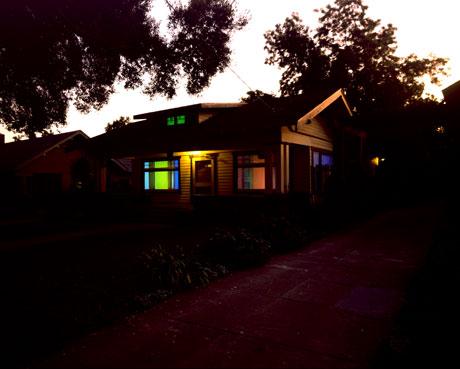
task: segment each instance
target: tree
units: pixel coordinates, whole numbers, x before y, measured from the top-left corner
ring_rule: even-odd
[[[123,127],[130,123],[130,121],[129,117],[121,116],[119,118],[106,125],[105,130],[107,132],[115,130]]]
[[[194,94],[208,86],[211,77],[228,67],[231,52],[228,46],[231,34],[245,25],[248,19],[238,13],[232,0],[192,0],[186,5],[170,5],[167,34],[161,34],[158,21],[151,14],[151,0],[16,0],[0,1],[0,123],[12,131],[32,137],[53,127],[65,124],[67,108],[71,101],[82,112],[101,108],[114,90],[114,83],[123,81],[125,88],[143,87],[145,92],[151,96],[161,94],[172,98],[181,77],[187,78],[187,92]]]
[[[400,57],[395,54],[397,49],[396,28],[391,24],[382,27],[380,20],[371,19],[367,14],[367,8],[361,0],[335,0],[333,4],[320,10],[319,26],[315,31],[303,24],[298,15],[294,14],[282,24],[277,24],[274,30],[266,31],[266,49],[269,55],[266,64],[276,65],[283,69],[280,87],[281,95],[295,95],[319,87],[346,88],[349,98],[361,114],[373,113],[402,108],[422,98],[424,87],[423,76],[429,76],[432,83],[439,83],[438,77],[445,74],[446,59],[433,56],[420,58],[413,54],[406,57]]]

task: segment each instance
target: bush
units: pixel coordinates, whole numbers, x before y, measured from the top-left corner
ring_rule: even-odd
[[[311,232],[308,232],[306,226],[287,218],[288,217],[268,217],[262,220],[259,224],[255,226],[255,230],[270,242],[275,252],[287,252],[305,246],[311,239]]]
[[[187,255],[184,251],[182,247],[178,245],[172,248],[167,248],[162,245],[157,245],[148,251],[143,253],[141,257],[141,278],[146,290],[156,289],[162,294],[167,294],[164,290],[174,291],[207,284],[221,275],[227,273],[224,267],[208,265],[203,261],[197,259],[191,254]]]
[[[208,240],[204,243],[203,252],[208,259],[214,263],[219,264],[227,265],[235,269],[259,265],[263,264],[270,256],[271,245],[267,240],[252,233],[243,228],[239,228],[233,231],[227,230],[218,230],[214,232]]]

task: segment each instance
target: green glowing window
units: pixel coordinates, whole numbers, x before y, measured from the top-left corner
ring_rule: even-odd
[[[145,161],[144,164],[144,190],[169,191],[179,190],[180,179],[179,172],[179,159],[169,160]]]
[[[174,126],[175,124],[175,118],[173,117],[168,117],[167,120],[167,126]]]
[[[185,115],[180,115],[176,117],[177,124],[180,125],[184,125],[186,121],[186,119]]]
[[[178,116],[171,116],[167,117],[167,126],[181,125],[185,125],[186,121],[186,116],[184,115],[180,115]]]

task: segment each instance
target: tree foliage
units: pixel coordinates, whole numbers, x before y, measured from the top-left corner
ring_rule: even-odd
[[[105,130],[107,132],[115,130],[123,127],[130,123],[130,121],[129,117],[121,116],[119,118],[106,125]]]
[[[266,49],[269,55],[266,64],[276,65],[283,69],[280,87],[282,95],[296,95],[319,86],[335,88],[342,87],[346,88],[351,101],[362,114],[401,108],[422,98],[424,87],[423,76],[428,76],[432,83],[438,83],[438,77],[445,74],[446,59],[433,56],[421,58],[413,54],[406,57],[397,56],[396,28],[392,24],[382,25],[380,20],[370,18],[367,14],[367,9],[362,0],[335,0],[333,4],[320,10],[319,26],[315,31],[303,24],[298,15],[294,14],[282,24],[277,24],[274,29],[265,33]]]
[[[208,85],[212,76],[226,68],[230,58],[229,40],[233,32],[242,28],[246,22],[246,17],[238,13],[232,0],[191,0],[185,5],[179,4],[170,8],[167,34],[162,33],[158,22],[152,14],[152,0],[17,0],[0,2],[0,122],[10,130],[30,136],[48,131],[51,127],[65,124],[68,103],[73,102],[80,111],[86,112],[93,108],[99,109],[107,102],[116,82],[122,82],[126,88],[143,87],[146,93],[152,96],[160,94],[172,97],[181,78],[186,77],[188,93],[197,93]]]

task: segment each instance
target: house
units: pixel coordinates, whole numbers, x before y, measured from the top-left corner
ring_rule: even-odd
[[[84,147],[88,138],[81,130],[53,135],[48,135],[43,137],[6,143],[2,140],[0,144],[0,186],[4,193],[23,195],[24,194],[33,195],[54,194],[79,189],[91,185],[91,166]]]
[[[456,107],[458,111],[459,109],[460,111],[460,81],[457,81],[457,82],[449,86],[442,91],[447,105],[452,107],[452,108]]]
[[[326,192],[333,173],[339,178],[345,178],[363,163],[363,148],[365,135],[351,127],[350,120],[352,112],[343,91],[338,90],[332,93],[296,96],[292,98],[274,99],[270,104],[263,102],[224,104],[198,104],[133,116],[139,121],[96,137],[91,140],[91,146],[101,157],[100,177],[101,191],[108,191],[107,184],[111,175],[109,166],[115,159],[131,163],[130,186],[133,191],[147,193],[156,205],[191,207],[196,199],[214,197],[233,199],[240,197],[248,197],[294,193],[308,194],[312,201],[317,201]]]
[[[444,115],[447,122],[447,129],[450,135],[452,135],[458,141],[460,137],[460,81],[457,82],[449,86],[442,91],[443,92],[445,104]]]

